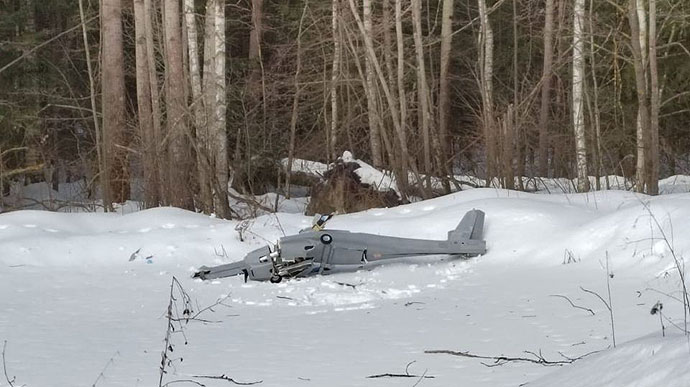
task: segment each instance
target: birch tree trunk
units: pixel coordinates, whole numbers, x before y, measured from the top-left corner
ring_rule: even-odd
[[[212,169],[209,162],[208,137],[208,132],[206,114],[201,82],[201,72],[199,60],[198,33],[194,4],[194,0],[184,0],[184,10],[189,64],[188,69],[191,89],[193,122],[196,135],[196,150],[197,166],[196,171],[199,182],[199,189],[200,201],[199,206],[204,213],[211,213],[213,206],[212,192],[210,182],[209,174]]]
[[[155,178],[155,171],[157,167],[157,161],[155,153],[154,131],[153,124],[154,120],[151,96],[151,87],[148,54],[146,44],[146,16],[144,0],[134,0],[133,8],[134,12],[135,35],[136,82],[139,134],[142,142],[144,179],[145,205],[148,208],[159,205],[158,194],[158,184]]]
[[[339,26],[339,18],[341,17],[340,6],[340,0],[332,0],[332,21],[331,25],[332,29],[333,51],[331,74],[330,97],[331,109],[330,132],[328,148],[328,161],[334,160],[337,156],[336,149],[338,138],[337,127],[338,129],[338,83],[341,73],[340,67],[342,54],[341,36]]]
[[[375,167],[382,167],[381,135],[381,128],[379,126],[380,120],[377,105],[377,94],[375,86],[375,80],[372,60],[369,55],[365,55],[365,70],[367,94],[368,120],[370,131],[370,142],[372,157],[372,162]],[[373,31],[371,9],[371,0],[363,0],[363,18],[364,32],[369,38],[373,40]]]
[[[225,77],[226,69],[226,51],[225,30],[226,26],[225,15],[225,0],[214,0],[215,12],[214,28],[215,32],[214,68],[215,72],[215,117],[213,129],[211,136],[214,148],[215,170],[215,182],[214,205],[216,213],[221,217],[225,219],[230,219],[230,214],[228,195],[229,170],[226,125],[226,113],[227,109],[226,100],[226,81]]]
[[[548,131],[551,87],[553,56],[554,12],[554,0],[546,0],[545,11],[544,40],[544,50],[542,80],[541,91],[541,100],[539,120],[539,140],[538,151],[539,175],[543,177],[548,177]]]
[[[585,136],[583,87],[584,83],[584,22],[585,0],[575,0],[575,4],[573,12],[573,64],[572,87],[572,116],[576,147],[576,163],[578,182],[578,192],[589,192],[589,182],[587,170],[587,154]]]
[[[494,133],[495,120],[493,114],[493,32],[488,17],[487,9],[485,0],[478,0],[479,17],[480,21],[479,48],[479,61],[480,89],[482,100],[482,122],[483,132],[485,140],[487,173],[486,180],[486,185],[490,186],[492,180],[496,175],[496,139]]]
[[[102,7],[102,32],[103,36],[102,75],[103,142],[105,152],[105,168],[103,172],[103,177],[109,184],[110,189],[103,193],[113,195],[104,197],[104,206],[109,208],[111,203],[122,203],[128,198],[129,192],[128,170],[126,156],[118,145],[122,145],[126,123],[125,119],[126,115],[124,73],[124,57],[121,12],[121,0],[103,0]]]
[[[657,57],[657,41],[656,37],[657,31],[657,26],[656,19],[657,15],[656,8],[656,0],[649,0],[649,63],[650,85],[650,118],[649,135],[650,139],[649,146],[649,168],[647,188],[647,193],[653,195],[658,194],[659,166],[659,123],[660,101],[660,92]]]
[[[638,110],[636,130],[637,150],[636,181],[636,190],[639,192],[645,192],[646,184],[648,180],[647,171],[648,136],[649,126],[649,99],[647,89],[647,80],[645,66],[646,53],[643,49],[643,42],[647,40],[641,35],[642,24],[638,18],[640,14],[640,9],[638,0],[629,0],[629,15],[628,15],[631,31],[631,43],[635,75],[638,104]]]
[[[194,206],[189,180],[191,176],[190,171],[191,166],[188,145],[189,134],[185,119],[186,105],[184,90],[184,81],[181,20],[178,0],[165,0],[163,17],[164,21],[166,57],[165,63],[166,75],[166,93],[167,131],[166,135],[168,147],[168,188],[169,202],[172,206],[193,210]]]

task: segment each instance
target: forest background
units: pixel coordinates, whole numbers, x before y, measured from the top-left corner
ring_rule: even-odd
[[[294,158],[332,162],[346,150],[394,176],[402,198],[435,196],[459,188],[456,175],[480,176],[489,185],[525,190],[523,177],[563,177],[573,179],[579,191],[608,188],[606,175],[621,175],[639,192],[658,194],[658,178],[690,172],[690,4],[685,0],[241,0],[0,0],[0,192],[7,194],[12,184],[45,181],[57,188],[60,183],[82,181],[91,198],[100,198],[106,211],[130,198],[139,186],[145,207],[171,205],[232,218],[227,195],[279,192],[289,197],[294,180],[292,167]]]

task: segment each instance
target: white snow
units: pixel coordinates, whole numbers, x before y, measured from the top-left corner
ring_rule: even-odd
[[[418,379],[365,378],[371,374],[404,373],[409,362],[409,373],[434,377],[420,380],[419,386],[559,386],[687,386],[690,379],[690,345],[679,329],[684,323],[676,259],[681,265],[690,248],[690,193],[674,193],[652,197],[621,191],[603,191],[586,194],[533,194],[495,189],[475,189],[399,207],[336,216],[328,223],[329,228],[417,238],[443,239],[468,209],[477,208],[486,212],[485,237],[489,249],[485,256],[464,260],[436,257],[412,259],[367,270],[283,282],[279,284],[244,282],[239,277],[205,282],[189,278],[196,267],[240,260],[246,252],[310,225],[312,218],[294,213],[265,214],[242,222],[226,221],[173,208],[160,208],[123,214],[22,211],[0,214],[0,341],[7,341],[5,360],[9,378],[16,376],[15,386],[156,386],[166,327],[165,315],[171,278],[176,276],[200,309],[227,295],[225,302],[202,316],[217,323],[188,323],[184,335],[173,334],[174,360],[164,381],[224,374],[242,382],[263,381],[259,386],[367,386],[414,385]],[[465,351],[484,356],[526,356],[524,351],[541,352],[545,359],[558,360],[599,351],[565,367],[548,367],[524,362],[486,368],[480,360],[424,352],[438,349]],[[580,286],[607,298],[607,254],[617,347],[613,348],[610,315],[603,303]],[[658,315],[649,315],[656,301],[662,301],[667,336],[663,338]],[[594,316],[553,295],[567,296],[577,305],[594,310]],[[197,379],[208,386],[226,386],[227,380]],[[285,204],[297,212],[299,202]],[[8,385],[0,374],[0,386]]]

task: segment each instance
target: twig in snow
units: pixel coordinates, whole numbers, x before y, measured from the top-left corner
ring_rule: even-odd
[[[168,382],[162,385],[162,387],[166,387],[173,384],[182,383],[189,383],[194,384],[201,387],[206,387],[205,385],[197,381],[189,379],[179,379],[181,380],[176,380]]]
[[[5,339],[3,346],[2,355],[3,370],[5,378],[9,386],[10,387],[14,387],[14,383],[16,379],[17,378],[13,376],[11,380],[10,379],[7,372],[6,363],[6,359],[5,355],[7,342]]]
[[[429,379],[436,378],[433,376],[426,376],[427,371],[426,369],[422,375],[415,375],[409,373],[409,367],[417,361],[412,361],[406,365],[405,372],[404,374],[394,373],[387,373],[371,375],[365,377],[370,379],[377,378],[419,378],[420,380],[425,379]],[[420,382],[418,381],[415,386]]]
[[[158,386],[163,387],[175,383],[187,382],[196,384],[200,386],[204,386],[203,384],[192,380],[176,380],[165,383],[163,381],[165,375],[168,367],[173,367],[176,360],[182,361],[183,358],[173,359],[170,354],[175,350],[175,345],[172,341],[172,335],[179,332],[184,338],[184,345],[188,343],[185,332],[185,326],[192,321],[205,323],[216,322],[204,319],[199,316],[208,311],[214,312],[213,308],[219,305],[229,307],[223,303],[230,295],[220,298],[212,305],[202,308],[195,312],[191,298],[185,290],[177,278],[173,276],[170,284],[169,297],[169,302],[165,316],[167,320],[167,327],[164,342],[164,349],[161,354],[161,362],[159,367],[160,375]]]
[[[448,350],[426,350],[425,353],[430,354],[445,354],[462,357],[482,359],[485,360],[491,360],[494,362],[490,364],[482,362],[482,364],[488,367],[493,367],[500,366],[512,362],[527,362],[547,366],[560,366],[573,363],[574,362],[599,351],[590,352],[575,358],[570,358],[563,355],[564,360],[547,360],[542,356],[541,351],[537,353],[530,351],[523,351],[527,354],[533,357],[525,357],[495,356],[486,356],[474,354],[466,351],[465,352]]]
[[[263,382],[262,380],[251,382],[239,382],[230,377],[229,377],[224,374],[218,376],[198,375],[193,376],[193,377],[198,378],[202,378],[220,380],[224,380],[237,385],[254,385],[259,384]]]
[[[353,284],[342,282],[336,281],[332,281],[335,283],[342,286],[351,287],[351,288],[356,290],[356,287],[361,285],[364,283],[362,282],[361,282],[357,284]]]
[[[96,387],[97,383],[102,379],[105,378],[105,372],[110,365],[115,363],[114,362],[115,357],[120,355],[119,351],[116,351],[116,352],[108,361],[104,367],[99,374],[95,381],[93,382],[92,387]]]
[[[641,203],[655,224],[661,234],[666,246],[670,252],[674,262],[675,267],[678,273],[681,285],[684,314],[684,331],[687,336],[688,332],[688,317],[690,314],[690,295],[685,280],[685,262],[682,256],[677,256],[673,244],[673,232],[672,223],[670,223],[670,215],[669,218],[669,222],[671,226],[671,241],[670,241],[659,221],[654,214],[651,209],[648,202],[640,200]]]
[[[223,244],[221,244],[221,249],[220,253],[214,246],[214,254],[219,257],[224,258],[229,258],[226,250]]]
[[[427,378],[427,375],[426,375],[428,370],[426,368],[424,372],[417,381],[412,387],[415,387],[420,384],[420,383],[423,379]],[[428,377],[429,378],[433,378],[433,375],[432,377]]]
[[[665,327],[663,323],[663,318],[662,314],[663,304],[659,301],[657,301],[652,308],[650,312],[651,316],[652,315],[658,314],[662,331],[662,337],[665,337]]]
[[[555,297],[562,298],[568,301],[572,307],[583,310],[587,311],[592,314],[590,315],[595,315],[595,313],[592,309],[576,305],[566,296],[562,295],[550,295],[551,297]]]
[[[612,332],[612,338],[614,349],[616,345],[615,336],[615,327],[614,320],[613,311],[609,302],[608,302],[602,297],[597,293],[591,290],[589,290],[581,286],[580,285],[580,289],[583,291],[593,295],[597,297],[605,306],[608,310],[610,315],[610,319]],[[609,296],[610,298],[610,294],[609,292]]]

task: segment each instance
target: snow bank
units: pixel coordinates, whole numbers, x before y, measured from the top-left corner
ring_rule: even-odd
[[[478,208],[486,212],[485,235],[488,251],[484,256],[466,260],[435,257],[408,260],[360,271],[277,283],[244,283],[240,277],[204,282],[190,278],[195,267],[238,261],[247,252],[311,225],[311,218],[293,213],[267,214],[243,221],[228,221],[173,208],[160,208],[126,214],[19,211],[0,215],[0,341],[8,340],[7,369],[20,386],[55,386],[96,385],[103,387],[157,384],[170,278],[176,276],[200,308],[228,295],[227,304],[206,316],[218,324],[188,324],[185,346],[181,336],[174,336],[176,356],[185,358],[168,369],[166,380],[188,379],[195,375],[228,375],[239,381],[263,380],[262,386],[389,386],[402,380],[366,377],[384,373],[403,373],[408,363],[412,374],[435,376],[419,383],[424,386],[470,385],[476,387],[531,385],[682,386],[689,377],[687,342],[669,325],[666,338],[661,338],[658,317],[648,315],[652,305],[662,300],[665,315],[677,324],[683,322],[683,305],[676,300],[680,288],[672,254],[681,260],[688,255],[690,240],[683,235],[690,226],[690,194],[677,193],[653,197],[622,191],[548,195],[482,188],[388,209],[376,209],[333,217],[327,227],[395,236],[443,239],[469,209]],[[429,349],[444,349],[494,355],[542,351],[545,358],[574,357],[596,350],[604,351],[559,369],[523,363],[487,368],[479,360],[424,354]],[[614,278],[610,278],[619,347],[613,350],[608,312],[597,298],[580,290],[581,286],[603,295],[607,293],[605,263],[607,253]],[[563,295],[594,313],[571,307],[565,300],[551,295]],[[202,380],[208,387],[227,384],[223,381]],[[272,204],[275,196],[265,197]]]
[[[672,334],[662,339],[660,332],[622,344],[615,348],[591,355],[567,367],[563,368],[527,385],[531,387],[548,387],[557,386],[580,387],[647,387],[654,386],[677,387],[686,387],[690,382],[690,345],[687,337],[679,334]]]

